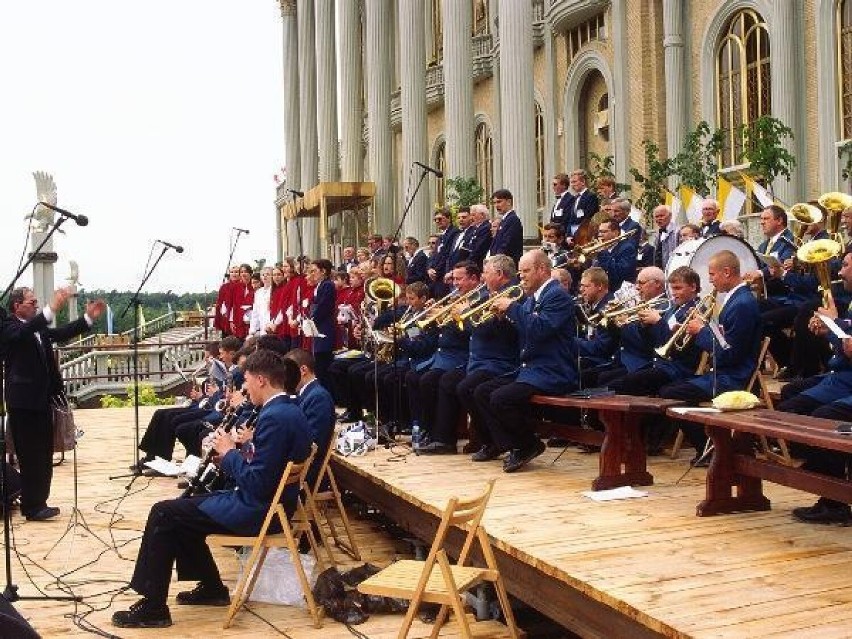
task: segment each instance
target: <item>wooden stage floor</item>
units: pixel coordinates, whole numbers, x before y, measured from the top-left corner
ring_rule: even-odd
[[[133,409],[77,410],[76,423],[86,433],[79,442],[78,461],[80,511],[94,534],[107,542],[109,548],[81,529],[65,537],[47,559],[43,558],[67,528],[73,502],[73,469],[70,457],[55,470],[50,503],[63,509],[60,518],[47,522],[26,522],[15,509],[12,520],[15,548],[27,571],[13,553],[12,560],[13,580],[22,596],[37,595],[36,586],[48,594],[60,594],[56,576],[85,601],[75,607],[78,614],[87,613],[83,621],[122,638],[270,637],[280,635],[262,619],[244,611],[238,614],[231,629],[222,630],[223,608],[170,606],[174,624],[169,630],[125,630],[113,628],[109,620],[114,611],[124,609],[139,597],[132,593],[114,595],[116,589],[126,586],[131,576],[141,534],[151,503],[179,495],[174,479],[138,478],[127,493],[128,478],[110,481],[109,476],[126,472],[133,459]],[[314,629],[306,611],[284,606],[250,604],[254,611],[292,639],[352,639],[349,629],[331,619],[325,619],[322,629]],[[75,626],[70,616],[76,612],[71,602],[20,601],[14,606],[43,637],[95,637]],[[400,552],[408,552],[370,520],[353,520],[364,560],[383,565],[388,563]],[[356,628],[372,639],[389,639],[396,636],[401,616],[387,615],[373,617]],[[215,553],[225,582],[233,588],[239,568],[233,553],[221,549]],[[416,620],[412,637],[428,637],[432,627]],[[336,552],[340,569],[361,565]],[[143,430],[154,408],[142,407],[139,419]],[[192,584],[172,584],[171,595]],[[493,630],[493,624],[480,624],[480,630]],[[0,560],[0,578],[5,586],[5,574]],[[450,625],[448,636],[457,636]]]
[[[582,636],[606,638],[667,637],[852,637],[852,528],[811,525],[792,520],[791,508],[812,503],[815,497],[770,483],[765,486],[773,508],[769,512],[697,518],[694,508],[703,495],[705,470],[694,469],[676,486],[693,451],[683,451],[679,460],[651,457],[650,468],[656,480],[647,498],[598,503],[584,497],[597,468],[597,455],[586,455],[571,447],[555,464],[556,452],[549,450],[522,472],[504,475],[499,462],[473,464],[464,456],[410,456],[393,460],[385,448],[360,457],[336,459],[338,479],[357,493],[372,500],[403,525],[425,539],[434,529],[438,514],[450,496],[475,494],[489,478],[499,478],[484,521],[495,543],[499,563],[511,593]]]

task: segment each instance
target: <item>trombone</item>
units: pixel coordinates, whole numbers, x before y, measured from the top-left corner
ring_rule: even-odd
[[[485,283],[479,285],[467,293],[461,295],[456,291],[454,297],[449,299],[446,297],[439,302],[429,307],[428,311],[433,311],[433,314],[429,315],[422,319],[417,320],[416,324],[421,330],[433,323],[440,327],[444,327],[453,321],[452,312],[458,305],[465,303],[479,296],[481,292],[485,289]]]
[[[655,353],[660,357],[667,359],[671,357],[673,350],[681,351],[687,348],[690,344],[693,338],[687,331],[688,324],[694,319],[699,318],[706,322],[712,315],[717,305],[715,289],[712,289],[708,294],[701,298],[698,302],[691,310],[677,330],[673,332],[669,340],[662,346],[655,348]]]
[[[458,297],[459,293],[454,289],[449,293],[439,300],[434,301],[426,306],[421,310],[403,321],[397,322],[396,328],[401,331],[405,331],[415,325],[423,318],[443,305]]]
[[[671,302],[663,293],[643,302],[639,302],[625,308],[619,308],[611,310],[604,310],[601,315],[600,326],[607,328],[610,322],[614,322],[615,326],[619,327],[632,322],[639,321],[639,312],[646,310],[655,310],[661,313],[667,312],[671,307]],[[636,298],[629,298],[619,305],[620,307]]]
[[[575,249],[565,253],[565,259],[564,263],[552,265],[555,267],[564,267],[573,264],[584,264],[589,258],[593,258],[599,253],[605,250],[612,248],[639,231],[635,228],[609,240],[603,241],[597,239],[579,246]]]
[[[469,319],[474,326],[478,326],[494,318],[496,314],[492,309],[493,302],[498,299],[504,298],[508,298],[515,301],[523,297],[524,292],[520,285],[516,284],[508,287],[496,293],[479,303],[472,306],[464,312],[460,313],[457,318],[460,324]]]

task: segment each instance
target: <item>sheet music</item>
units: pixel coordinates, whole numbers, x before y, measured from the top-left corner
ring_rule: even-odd
[[[711,319],[707,324],[714,336],[718,344],[722,349],[727,350],[730,348],[730,344],[727,342],[722,333],[719,325],[717,321]]]
[[[820,313],[816,313],[817,317],[826,325],[831,332],[833,334],[840,339],[852,337],[844,332],[832,318],[826,315]]]
[[[316,325],[313,320],[309,319],[303,319],[301,324],[301,328],[304,335],[310,337],[326,337],[325,334],[320,333]]]
[[[636,498],[647,497],[649,492],[637,490],[629,486],[623,486],[614,489],[595,491],[585,491],[581,493],[594,501],[600,502]]]

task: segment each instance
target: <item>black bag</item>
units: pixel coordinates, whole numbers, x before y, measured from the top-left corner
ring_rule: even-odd
[[[7,463],[4,462],[6,477],[6,492],[7,498],[6,503],[0,502],[0,514],[4,512],[5,508],[13,503],[20,496],[21,488],[21,480],[19,472],[13,467]]]
[[[51,408],[53,424],[54,447],[53,448],[54,452],[66,452],[74,449],[76,444],[76,426],[74,420],[73,412],[64,394],[53,397],[51,400]]]

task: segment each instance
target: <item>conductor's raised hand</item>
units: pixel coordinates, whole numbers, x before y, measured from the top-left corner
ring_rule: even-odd
[[[61,308],[65,305],[67,301],[71,296],[72,293],[70,287],[63,287],[65,288],[60,288],[55,291],[51,300],[49,306],[54,313],[58,313]]]
[[[96,320],[103,314],[106,309],[106,302],[102,299],[99,299],[87,302],[86,309],[86,313],[92,320]]]

